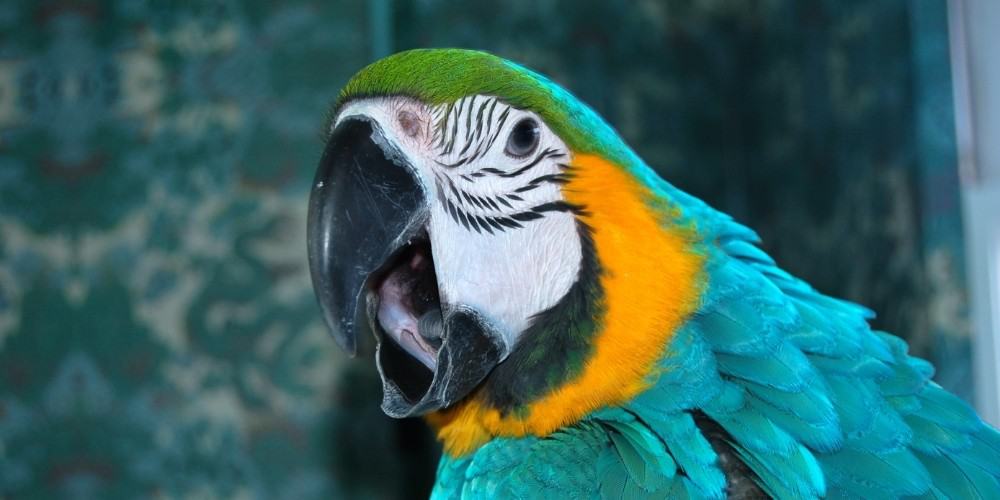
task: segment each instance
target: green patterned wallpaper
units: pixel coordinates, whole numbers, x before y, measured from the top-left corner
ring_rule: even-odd
[[[880,313],[877,324],[908,338],[917,352],[938,364],[940,382],[967,397],[971,394],[962,251],[944,4],[938,1],[867,0],[627,1],[517,0],[487,4],[443,0],[186,2],[73,0],[49,2],[0,1],[0,498],[409,498],[428,489],[438,451],[420,421],[390,421],[378,411],[379,387],[371,362],[344,358],[322,328],[304,265],[306,192],[322,146],[319,129],[328,104],[348,77],[376,55],[417,46],[458,46],[488,49],[552,75],[602,112],[666,178],[756,227],[779,262],[824,290],[868,304]]]

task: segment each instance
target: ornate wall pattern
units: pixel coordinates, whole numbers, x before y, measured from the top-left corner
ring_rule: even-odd
[[[0,395],[0,498],[121,498],[125,497],[298,498],[359,497],[404,498],[427,487],[437,451],[419,421],[391,422],[378,412],[379,388],[370,362],[346,360],[322,329],[305,268],[305,199],[312,172],[322,148],[319,130],[328,104],[346,79],[376,54],[418,46],[463,46],[490,50],[546,72],[596,107],[668,179],[757,228],[779,263],[825,291],[867,304],[880,313],[876,325],[908,338],[916,352],[937,364],[941,383],[969,397],[968,342],[945,14],[941,2],[791,0],[636,2],[522,0],[474,6],[451,0],[341,2],[187,2],[119,1],[0,2]]]

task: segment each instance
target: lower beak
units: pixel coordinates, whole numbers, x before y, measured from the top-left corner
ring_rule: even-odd
[[[401,417],[421,414],[447,407],[470,393],[509,351],[502,335],[477,311],[457,303],[443,304],[438,295],[428,301],[426,289],[438,293],[432,264],[422,277],[404,261],[414,252],[414,240],[429,248],[425,229],[429,212],[426,191],[403,153],[388,141],[375,121],[363,116],[346,117],[334,130],[318,167],[309,202],[307,237],[309,265],[314,290],[325,320],[339,345],[352,356],[356,353],[358,333],[366,329],[377,339],[376,358],[384,389],[382,409],[390,416]],[[421,295],[422,311],[415,315],[414,298],[406,295]],[[435,321],[407,321],[422,315],[440,319]],[[416,294],[416,282],[433,282]],[[420,255],[432,259],[432,249]]]

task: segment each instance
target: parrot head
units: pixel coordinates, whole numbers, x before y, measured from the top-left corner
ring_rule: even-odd
[[[597,114],[550,80],[518,65],[484,52],[453,49],[425,49],[400,53],[375,62],[354,76],[342,91],[331,114],[326,145],[311,192],[308,219],[308,251],[312,281],[325,320],[342,348],[354,355],[359,335],[375,336],[376,362],[383,384],[383,412],[394,417],[432,414],[445,434],[462,435],[454,449],[466,448],[493,435],[549,432],[597,408],[633,397],[647,382],[671,332],[691,309],[696,298],[699,257],[692,243],[693,224],[681,207],[684,197],[663,195],[675,191],[652,173]]]

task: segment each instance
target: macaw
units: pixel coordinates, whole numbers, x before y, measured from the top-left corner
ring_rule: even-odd
[[[422,49],[393,54],[362,69],[342,89],[330,115],[327,140],[309,197],[307,246],[311,277],[322,314],[339,344],[353,356],[360,333],[375,337],[375,361],[383,386],[382,410],[391,417],[424,416],[444,446],[431,498],[1000,498],[1000,436],[964,402],[932,381],[933,366],[908,354],[904,340],[869,327],[870,309],[825,295],[780,268],[759,246],[756,233],[657,176],[597,113],[544,76],[487,52],[453,49]]]

